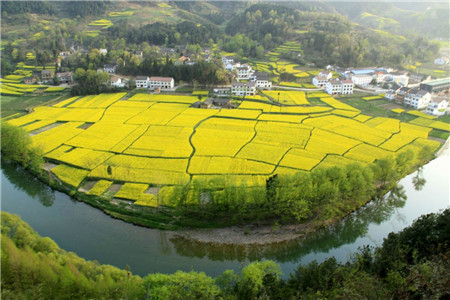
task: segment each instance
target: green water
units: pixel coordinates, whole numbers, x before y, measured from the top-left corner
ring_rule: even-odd
[[[399,183],[399,187],[389,193],[381,200],[373,201],[363,208],[352,214],[334,226],[318,232],[306,239],[263,246],[223,246],[204,244],[180,238],[169,238],[167,232],[158,230],[139,227],[111,218],[100,211],[59,192],[53,190],[26,172],[10,165],[2,166],[1,183],[1,210],[19,215],[41,235],[50,237],[63,249],[74,252],[84,258],[123,268],[128,265],[133,272],[140,275],[157,272],[172,273],[178,270],[191,271],[189,270],[203,271],[212,276],[220,275],[225,269],[233,269],[237,271],[250,261],[265,259],[276,260],[281,266],[286,277],[299,264],[305,264],[313,260],[322,261],[331,256],[335,256],[340,261],[346,261],[351,253],[364,245],[380,245],[389,232],[401,230],[422,214],[438,211],[449,206],[449,158],[448,153],[432,161],[421,170],[404,178]]]

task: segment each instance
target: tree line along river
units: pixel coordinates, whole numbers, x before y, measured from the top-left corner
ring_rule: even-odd
[[[142,276],[152,272],[172,273],[178,270],[189,271],[203,271],[212,276],[217,276],[227,269],[239,270],[250,261],[265,259],[273,260],[280,264],[285,277],[295,270],[298,264],[306,264],[314,260],[321,262],[332,255],[342,262],[348,260],[351,253],[365,245],[378,246],[391,231],[397,232],[409,225],[422,214],[436,212],[449,206],[449,175],[450,157],[448,151],[444,151],[442,155],[432,161],[419,170],[403,178],[399,183],[399,187],[386,194],[383,199],[373,201],[334,225],[313,234],[305,239],[273,244],[253,246],[219,245],[201,243],[174,236],[171,232],[140,227],[111,218],[99,210],[77,201],[62,193],[53,190],[25,171],[12,165],[3,165],[1,172],[1,210],[18,215],[42,236],[48,236],[62,248],[89,260],[96,260],[100,263],[113,265],[123,269],[128,265],[132,272]]]

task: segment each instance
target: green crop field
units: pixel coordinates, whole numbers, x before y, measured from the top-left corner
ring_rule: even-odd
[[[195,96],[137,94],[126,100],[122,100],[126,93],[104,94],[69,98],[51,106],[35,107],[33,112],[16,118],[8,118],[7,122],[20,127],[31,133],[34,145],[41,147],[47,160],[57,165],[51,172],[60,180],[75,188],[82,188],[90,195],[106,195],[132,202],[136,205],[155,206],[161,205],[174,206],[178,204],[164,200],[171,190],[195,180],[204,182],[212,189],[218,189],[225,184],[244,185],[248,187],[262,186],[270,175],[312,171],[311,170],[332,165],[344,165],[352,162],[371,163],[377,158],[396,155],[408,149],[418,151],[426,145],[435,150],[440,144],[427,138],[432,129],[428,121],[415,124],[401,122],[395,119],[362,115],[359,110],[332,97],[316,94],[326,106],[309,106],[304,92],[281,91],[281,98],[289,100],[289,106],[276,105],[262,97],[242,101],[238,109],[197,109],[188,107],[199,99]],[[197,204],[199,200],[191,199],[189,204]]]

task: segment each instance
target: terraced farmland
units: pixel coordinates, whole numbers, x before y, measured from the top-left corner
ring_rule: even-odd
[[[171,191],[194,180],[202,182],[211,189],[218,189],[228,185],[252,187],[265,185],[265,180],[273,175],[308,171],[330,165],[344,165],[354,162],[365,164],[372,163],[375,159],[396,155],[408,149],[418,150],[428,145],[434,150],[440,146],[438,142],[427,139],[433,125],[431,121],[425,119],[417,124],[405,123],[393,119],[361,115],[360,111],[329,96],[320,98],[328,106],[309,106],[304,92],[283,92],[282,98],[289,99],[289,106],[281,106],[259,99],[244,100],[237,109],[229,110],[189,108],[198,98],[194,96],[137,94],[128,99],[123,99],[126,93],[106,94],[70,98],[50,107],[36,107],[33,113],[17,118],[8,120],[11,124],[22,127],[32,135],[33,143],[43,149],[47,161],[56,165],[50,170],[61,181],[90,195],[102,195],[154,207],[159,205],[176,206],[176,201],[170,200]],[[188,200],[192,204],[198,203],[201,197]]]

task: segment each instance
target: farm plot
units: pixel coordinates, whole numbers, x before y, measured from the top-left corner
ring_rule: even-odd
[[[244,100],[238,109],[197,109],[189,107],[190,102],[197,99],[191,96],[138,94],[126,100],[122,93],[69,98],[50,107],[36,107],[32,113],[16,118],[11,118],[6,121],[23,128],[32,134],[33,145],[41,147],[47,160],[60,164],[51,170],[59,180],[73,187],[86,187],[88,194],[132,201],[137,205],[153,206],[164,205],[178,205],[166,199],[180,186],[194,180],[205,182],[212,190],[234,185],[251,187],[264,186],[267,178],[272,175],[299,172],[308,172],[316,168],[360,162],[366,164],[378,159],[410,149],[417,152],[425,146],[436,149],[440,143],[426,139],[432,128],[449,124],[430,119],[418,118],[406,124],[394,119],[361,115],[359,111],[328,96],[321,99],[330,106],[279,106],[257,101]],[[156,186],[161,193],[153,195],[146,190]],[[295,96],[306,98],[305,94],[294,92]],[[321,96],[319,91],[308,95]],[[194,204],[200,200],[190,199]]]
[[[307,101],[305,92],[299,91],[264,91],[263,93],[278,102],[283,103],[281,104],[296,105],[305,105],[310,103]]]

